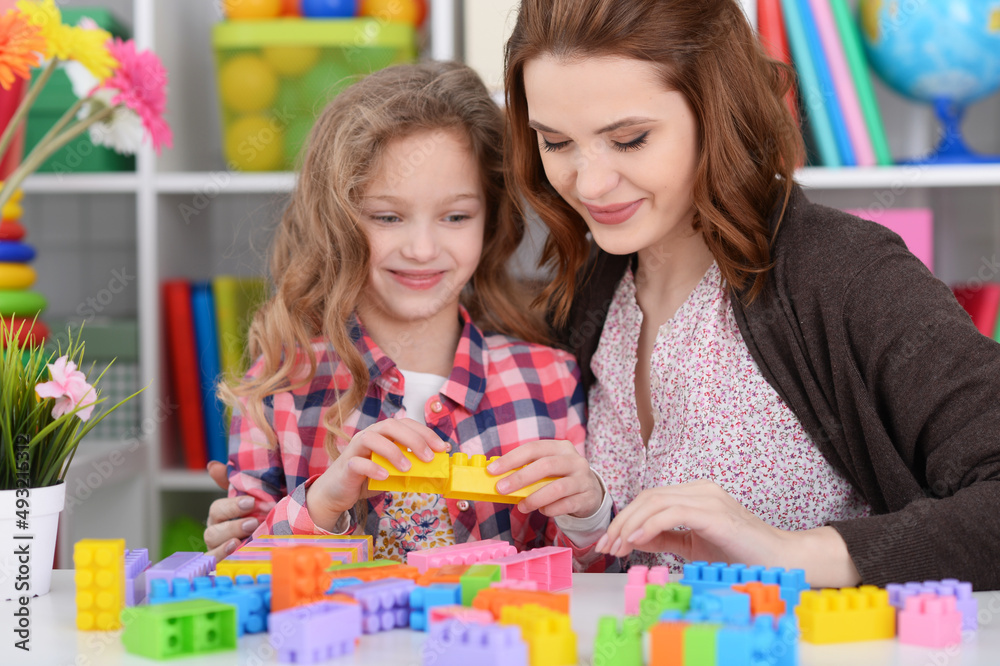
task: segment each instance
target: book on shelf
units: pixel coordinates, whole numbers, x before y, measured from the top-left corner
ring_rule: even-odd
[[[169,384],[169,403],[177,405],[177,424],[185,466],[192,470],[204,470],[207,463],[204,419],[202,403],[190,284],[183,280],[169,280],[162,285],[163,295],[165,331],[168,352]]]
[[[780,4],[780,0],[758,0],[757,9],[757,25],[760,42],[768,56],[792,67],[792,60]],[[798,102],[794,84],[786,95],[786,103],[796,123],[799,121]]]
[[[1000,310],[1000,284],[987,282],[973,285],[957,285],[953,287],[953,291],[958,301],[971,317],[974,324],[983,335],[994,339],[997,332],[997,317]]]
[[[199,377],[206,435],[208,459],[223,462],[227,461],[227,448],[228,424],[225,415],[225,405],[216,397],[216,388],[220,375],[220,366],[215,307],[211,284],[206,281],[191,284],[192,306],[198,355]]]
[[[933,274],[934,268],[933,235],[933,211],[928,208],[913,208],[883,209],[876,210],[866,209],[850,209],[845,212],[879,223],[893,231],[902,238],[910,252],[922,261]]]
[[[267,281],[260,277],[243,277],[224,275],[215,277],[212,281],[218,327],[219,347],[221,370],[224,377],[232,379],[242,377],[249,367],[249,360],[246,356],[247,336],[251,320],[258,307],[267,299]]]

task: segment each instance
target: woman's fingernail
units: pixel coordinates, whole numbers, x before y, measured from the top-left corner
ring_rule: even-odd
[[[595,547],[598,552],[603,552],[608,540],[607,533],[600,538]]]
[[[237,541],[232,541],[225,546],[225,552],[227,555],[233,553],[238,543]]]
[[[627,539],[627,543],[634,543],[640,539],[644,536],[644,530],[640,528],[631,534]]]
[[[502,494],[506,494],[509,488],[509,483],[506,481],[499,481],[496,485],[496,489],[498,493]]]
[[[622,539],[619,537],[615,542],[609,552],[612,554],[617,554],[622,544]]]
[[[258,520],[251,518],[246,520],[241,524],[241,528],[245,531],[251,531],[255,529],[258,524]]]
[[[248,510],[253,508],[254,504],[254,498],[247,496],[239,498],[238,505],[241,510]]]

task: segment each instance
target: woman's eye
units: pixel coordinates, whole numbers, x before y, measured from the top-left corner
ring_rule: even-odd
[[[455,213],[457,214],[448,215],[445,219],[449,222],[459,223],[471,218],[470,215],[462,213]]]
[[[568,140],[566,141],[554,143],[550,142],[543,137],[542,139],[543,147],[546,152],[552,152],[557,151],[561,149],[566,146],[569,142]]]
[[[614,148],[621,152],[627,152],[639,149],[647,143],[649,131],[643,133],[635,139],[625,143],[621,143],[616,141],[612,141]]]

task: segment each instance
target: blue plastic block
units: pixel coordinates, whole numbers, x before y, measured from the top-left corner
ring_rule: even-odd
[[[415,587],[410,594],[410,627],[415,630],[426,631],[429,624],[428,612],[430,608],[446,605],[461,605],[461,586],[457,584],[433,584],[428,587]]]
[[[269,606],[265,605],[263,590],[253,589],[247,586],[236,588],[211,588],[195,590],[190,593],[191,598],[202,598],[209,599],[234,606],[237,610],[237,633],[240,637],[245,633],[259,633],[265,631],[267,627],[267,617],[269,613]]]
[[[749,626],[725,626],[720,629],[717,638],[717,662],[729,666],[798,666],[798,632],[795,618],[786,614],[776,620],[770,615],[760,615],[754,619],[753,624]]]
[[[438,666],[528,666],[528,647],[522,638],[520,629],[515,626],[466,624],[457,618],[437,623],[430,630],[430,634],[423,646],[423,663]]]
[[[364,582],[360,579],[351,577],[352,578],[336,578],[332,580],[329,588],[326,593],[329,594],[333,594],[343,587],[362,584]]]
[[[786,601],[786,610],[790,612],[798,603],[800,591],[810,589],[805,580],[805,572],[800,569],[766,568],[762,566],[747,566],[743,564],[709,563],[700,561],[684,564],[681,584],[690,586],[695,595],[702,594],[714,589],[729,589],[732,585],[753,582],[779,585],[782,599]]]
[[[697,595],[692,598],[692,610],[699,611],[710,617],[714,621],[719,621],[726,624],[749,625],[751,618],[751,600],[748,594],[742,593],[727,589],[718,589],[709,591],[703,594]]]

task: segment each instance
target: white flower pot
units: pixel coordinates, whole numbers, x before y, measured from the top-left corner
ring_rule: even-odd
[[[65,505],[65,484],[61,482],[53,486],[23,490],[0,490],[0,599],[6,600],[43,595],[49,593],[58,525],[58,517]]]

